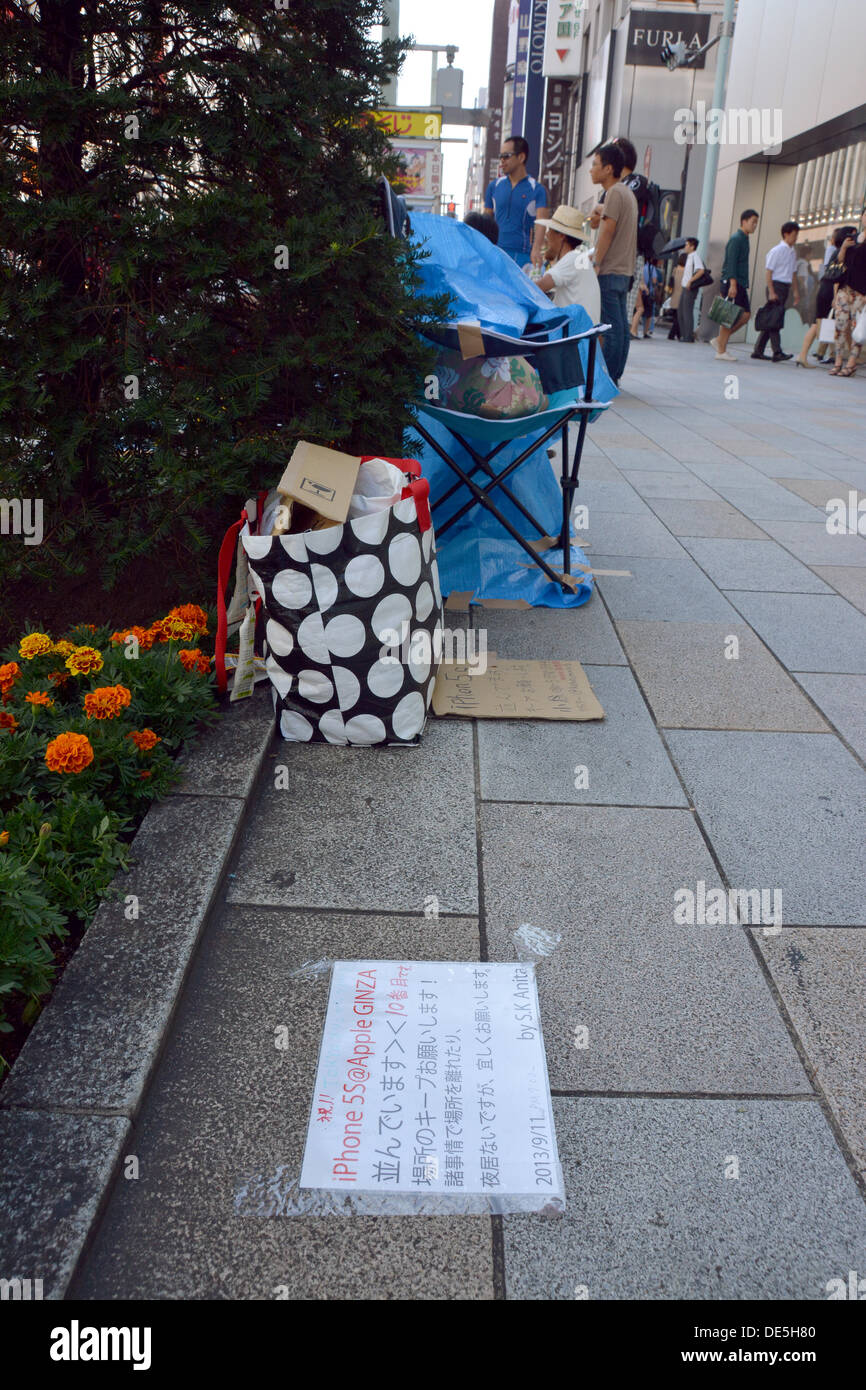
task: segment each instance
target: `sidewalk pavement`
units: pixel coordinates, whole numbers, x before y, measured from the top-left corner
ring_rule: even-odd
[[[137,1178],[119,1175],[70,1291],[73,1298],[382,1299],[826,1299],[828,1281],[866,1270],[866,1106],[859,1069],[866,1042],[863,983],[866,976],[866,538],[827,533],[825,502],[866,488],[865,384],[753,361],[718,364],[707,346],[653,341],[632,345],[622,396],[590,432],[577,502],[588,507],[591,562],[630,575],[602,577],[589,604],[577,610],[473,614],[499,656],[580,659],[607,714],[603,723],[432,721],[419,749],[355,750],[271,742],[250,801],[238,801],[235,850],[142,1108],[119,1096],[99,1108],[107,1125],[126,1117],[121,1154],[138,1158]],[[512,932],[527,920],[564,938],[537,978],[567,1204],[565,1217],[320,1217],[268,1215],[299,1172],[327,993],[327,976],[298,970],[319,958],[513,959]],[[701,884],[781,894],[783,927],[675,923],[675,893]],[[184,793],[212,805],[227,786],[209,781],[205,760]],[[270,706],[258,696],[248,718],[263,728]],[[423,915],[430,894],[439,897],[439,919]],[[290,1029],[290,1049],[275,1048],[279,1026]],[[589,789],[575,789],[577,766],[588,768]],[[275,787],[279,767],[288,768],[289,789]]]

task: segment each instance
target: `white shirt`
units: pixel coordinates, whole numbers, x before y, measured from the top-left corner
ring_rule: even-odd
[[[597,278],[590,262],[587,250],[579,247],[569,252],[551,266],[548,271],[554,284],[553,303],[557,308],[580,303],[589,312],[594,322],[598,321],[598,300],[599,294]]]
[[[683,272],[682,283],[684,288],[688,287],[690,279],[697,274],[706,269],[697,249],[688,255]]]
[[[767,255],[764,267],[771,272],[771,278],[782,283],[792,284],[796,268],[797,260],[797,252],[795,246],[790,246],[781,240]]]

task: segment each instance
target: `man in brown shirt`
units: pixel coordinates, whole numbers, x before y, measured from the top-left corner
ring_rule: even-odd
[[[620,182],[624,156],[618,145],[611,143],[602,146],[596,153],[590,170],[592,181],[605,189],[600,234],[596,245],[594,263],[601,293],[601,321],[612,325],[602,340],[605,360],[610,377],[617,385],[625,368],[629,346],[629,328],[626,304],[630,281],[634,273],[637,249],[638,206],[634,195],[628,187]]]

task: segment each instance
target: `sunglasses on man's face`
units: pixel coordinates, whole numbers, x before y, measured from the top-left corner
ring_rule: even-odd
[[[505,160],[516,157],[516,154],[513,152],[501,152],[500,157],[500,162]]]

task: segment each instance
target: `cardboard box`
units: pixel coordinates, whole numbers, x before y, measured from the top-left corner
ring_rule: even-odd
[[[575,661],[520,661],[497,659],[483,674],[471,672],[467,665],[443,664],[440,668],[434,692],[432,708],[435,715],[469,718],[541,719],[584,721],[604,718],[604,711],[593,692],[581,664]]]
[[[278,491],[302,504],[337,525],[346,521],[361,462],[360,457],[351,456],[326,447],[301,441],[296,447],[278,485]]]

